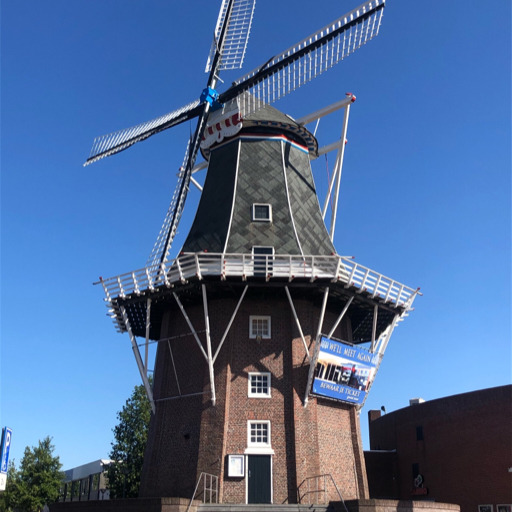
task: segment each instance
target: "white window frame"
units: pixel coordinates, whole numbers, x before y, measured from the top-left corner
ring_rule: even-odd
[[[272,221],[272,206],[271,204],[263,203],[253,203],[252,208],[252,221],[255,222],[267,222],[271,223]],[[263,218],[261,217],[257,217],[256,214],[256,207],[267,207],[268,209],[268,216]]]
[[[266,450],[265,454],[269,452],[268,451],[271,447],[271,424],[270,420],[247,420],[247,447],[250,449],[259,449]],[[267,442],[251,442],[251,427],[254,425],[261,425],[266,425],[267,429]]]
[[[247,420],[247,447],[244,453],[249,455],[252,454],[270,455],[274,455],[274,451],[271,446],[271,424],[270,420]],[[256,424],[263,424],[263,423],[267,425],[267,437],[268,443],[257,443],[251,442],[251,425]]]
[[[271,317],[267,315],[250,315],[249,320],[249,339],[256,339],[257,337],[261,337],[261,339],[271,339]],[[268,320],[268,334],[260,334],[253,331],[253,320]]]
[[[232,454],[228,456],[228,477],[232,477],[236,478],[245,477],[245,460],[246,456],[242,454]]]
[[[271,398],[271,373],[267,372],[248,372],[248,397],[255,398]],[[267,381],[267,392],[260,393],[252,391],[252,377],[266,377]]]

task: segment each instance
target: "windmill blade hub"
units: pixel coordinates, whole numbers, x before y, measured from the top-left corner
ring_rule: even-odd
[[[205,102],[209,102],[210,106],[215,107],[216,105],[220,105],[218,102],[219,94],[216,90],[208,86],[202,92],[200,98],[201,103]]]

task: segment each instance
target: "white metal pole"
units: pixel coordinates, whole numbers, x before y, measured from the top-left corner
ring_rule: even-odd
[[[130,323],[124,306],[120,306],[120,309],[126,329],[129,335],[132,346],[133,351],[139,371],[141,375],[142,379],[151,407],[153,414],[155,413],[155,405],[154,401],[151,387],[148,379],[144,369],[143,363],[137,343],[134,335],[131,329]]]
[[[334,201],[334,206],[331,218],[331,225],[330,234],[331,242],[334,238],[334,232],[338,206],[339,196],[339,192],[341,181],[342,170],[344,155],[349,116],[350,108],[350,103],[346,105],[345,109],[342,133],[341,138],[341,144],[338,151],[335,167],[335,173],[337,177],[337,181],[335,194]]]
[[[334,332],[345,315],[354,298],[354,296],[352,296],[347,302],[344,307],[333,327],[329,333],[327,337],[331,338]]]
[[[202,187],[196,179],[195,181],[195,178],[191,176],[190,181],[191,179],[191,184],[192,182],[201,193],[203,189]]]
[[[378,306],[376,303],[374,306],[373,322],[372,331],[371,347],[370,351],[373,353],[374,352],[376,336],[376,332],[378,316]]]
[[[172,348],[170,343],[170,339],[167,339],[168,346],[172,364],[175,377],[178,390],[178,395],[181,396],[181,391],[179,383],[179,381],[176,368],[172,351]]]
[[[295,121],[301,125],[305,125],[311,122],[321,118],[334,112],[342,108],[355,101],[355,96],[351,93],[346,93],[345,98],[328,106],[300,118]]]
[[[248,285],[246,285],[242,294],[233,313],[229,323],[222,338],[216,351],[213,358],[213,363],[215,363],[215,361],[221,349],[227,335],[235,318],[240,306],[247,291],[248,287]]]
[[[331,199],[332,194],[332,190],[334,185],[336,175],[334,171],[333,174],[330,179],[328,192],[325,198],[324,204],[322,212],[322,218],[325,222],[325,218],[328,206]],[[338,153],[339,151],[340,144],[344,144],[345,143],[340,140],[335,145],[333,149],[338,148]]]
[[[309,352],[304,335],[302,330],[301,325],[296,312],[291,296],[289,290],[287,286],[285,286],[285,290],[289,301],[294,318],[305,349],[309,363],[311,360]]]
[[[195,329],[194,328],[181,302],[175,292],[173,292],[173,295],[186,321],[189,326],[198,346],[202,353],[205,359],[208,360],[208,357],[203,347]]]
[[[392,334],[400,317],[399,313],[395,314],[395,315],[387,333],[383,342],[379,348],[379,362],[376,371],[380,365],[380,362],[386,349]]]
[[[317,332],[315,340],[314,356],[310,361],[310,366],[306,388],[304,402],[304,407],[306,407],[308,402],[309,395],[313,377],[314,369],[318,355],[320,346],[320,339],[327,302],[329,292],[329,288],[327,286],[324,291],[324,295],[320,315]]]
[[[145,350],[144,365],[147,376],[148,369],[149,347],[149,340],[151,321],[150,323],[151,313],[151,298],[147,298],[147,303],[146,310],[147,308],[146,323],[146,329],[145,346]]]
[[[214,379],[214,372],[212,355],[211,344],[210,330],[208,310],[207,301],[206,288],[204,284],[202,284],[203,305],[204,309],[205,323],[206,334],[207,348],[208,360],[210,383],[211,390],[211,394],[212,406],[216,404],[215,384]]]

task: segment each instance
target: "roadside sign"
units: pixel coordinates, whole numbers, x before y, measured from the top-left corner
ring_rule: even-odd
[[[1,445],[0,454],[1,452],[0,467],[0,491],[4,491],[6,487],[8,464],[10,447],[12,438],[12,429],[5,427],[2,430]]]

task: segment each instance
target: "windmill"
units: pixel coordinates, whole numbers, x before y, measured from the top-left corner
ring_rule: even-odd
[[[318,496],[309,487],[324,487],[324,499],[368,496],[357,417],[395,326],[407,316],[419,292],[338,254],[333,246],[335,210],[328,230],[324,223],[327,204],[320,211],[309,160],[320,154],[316,138],[304,125],[337,109],[345,108],[342,138],[331,149],[338,149],[336,168],[329,187],[337,203],[348,114],[353,95],[297,121],[269,105],[308,82],[349,55],[378,34],[385,0],[370,0],[251,71],[221,93],[216,90],[220,72],[242,65],[254,11],[254,0],[223,0],[207,65],[208,79],[199,99],[154,120],[95,139],[87,164],[114,154],[173,126],[197,118],[196,130],[189,141],[176,188],[157,241],[144,268],[101,281],[109,310],[117,329],[128,334],[153,412],[141,486],[141,496],[191,496],[200,478],[208,482],[209,496],[228,503],[316,502]],[[184,207],[199,150],[208,161],[208,170],[193,224],[178,256],[172,260],[169,253]],[[149,386],[149,344],[158,343],[153,387]],[[328,473],[333,484],[327,492],[324,479]],[[136,337],[144,338],[144,355]]]
[[[238,79],[225,92],[217,93],[216,88],[221,71],[241,67],[245,56],[256,0],[223,0],[216,25],[214,38],[207,62],[208,79],[199,99],[157,118],[126,129],[98,137],[94,141],[90,154],[84,165],[88,165],[103,158],[121,152],[136,143],[189,120],[197,118],[196,130],[189,142],[174,195],[161,231],[147,264],[154,264],[168,261],[171,246],[183,211],[193,169],[210,112],[237,99],[244,101],[240,107],[241,115],[246,116],[263,105],[272,103],[317,77],[355,51],[378,34],[381,22],[385,0],[374,0],[368,1],[267,61],[262,65]]]

